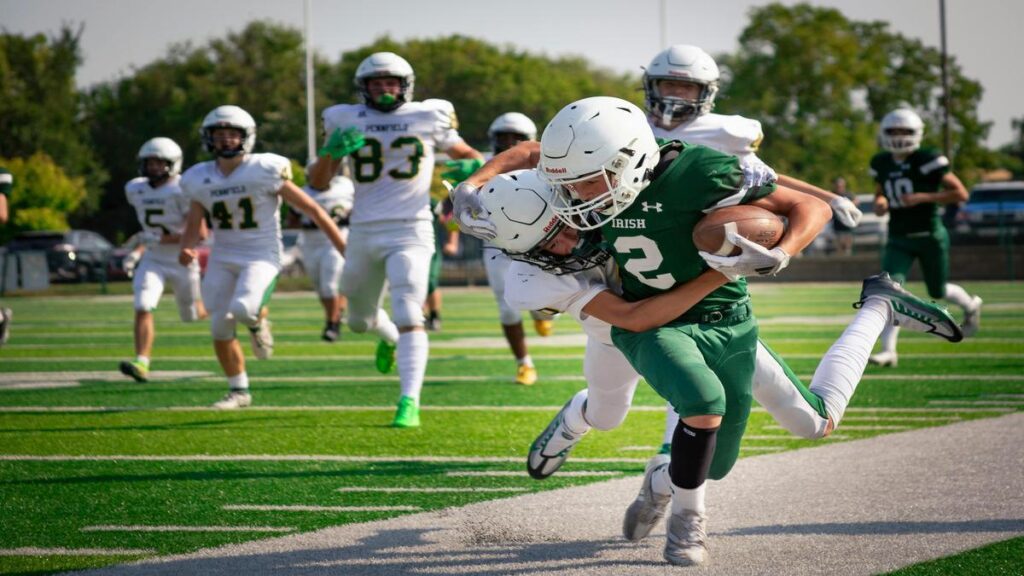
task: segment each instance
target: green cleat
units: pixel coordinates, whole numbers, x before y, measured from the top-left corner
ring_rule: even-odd
[[[122,374],[132,377],[137,382],[141,383],[148,382],[148,377],[149,367],[140,362],[136,361],[122,361],[120,364],[120,370]]]
[[[402,396],[398,402],[397,409],[392,426],[398,428],[411,428],[420,426],[419,408],[417,400],[408,396]]]
[[[932,334],[952,342],[960,342],[963,338],[963,332],[948,311],[932,302],[927,302],[909,292],[889,277],[888,273],[884,273],[864,279],[860,300],[853,306],[858,309],[869,297],[878,297],[883,299],[890,305],[894,324],[915,331]]]
[[[387,374],[393,371],[396,363],[396,344],[388,342],[384,340],[380,340],[376,350],[376,357],[375,361],[377,370],[383,374]]]

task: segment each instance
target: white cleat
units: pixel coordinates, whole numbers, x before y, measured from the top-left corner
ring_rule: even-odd
[[[962,330],[965,337],[970,337],[977,333],[978,329],[980,328],[981,312],[983,301],[979,296],[974,296],[971,301],[971,306],[964,311],[964,318],[962,326]]]
[[[532,443],[528,454],[527,469],[530,476],[538,480],[544,479],[555,473],[566,461],[572,449],[586,433],[578,434],[572,432],[565,426],[565,414],[570,409],[571,400],[563,406],[563,407],[540,435]]]
[[[671,501],[671,494],[658,494],[653,490],[652,479],[656,473],[661,473],[670,465],[670,457],[666,454],[657,454],[647,463],[640,491],[637,497],[627,509],[623,522],[623,536],[630,541],[638,541],[647,536],[654,527],[664,516]]]
[[[228,410],[242,408],[250,406],[252,402],[251,395],[247,392],[243,390],[230,390],[223,398],[212,405],[213,408],[224,410]]]
[[[252,350],[255,357],[260,360],[266,360],[272,357],[274,346],[274,340],[271,331],[271,322],[263,317],[255,327],[249,327]]]
[[[883,351],[869,357],[869,363],[883,367],[897,367],[898,363],[898,354],[894,351]]]
[[[680,514],[672,514],[669,519],[667,529],[667,540],[664,552],[664,559],[673,565],[688,566],[695,566],[705,564],[708,558],[706,527],[707,516],[691,510],[685,510]]]

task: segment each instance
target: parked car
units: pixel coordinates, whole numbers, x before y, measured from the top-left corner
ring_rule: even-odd
[[[8,252],[13,253],[31,251],[41,251],[46,253],[48,267],[52,280],[78,281],[99,280],[105,274],[113,246],[105,239],[95,232],[84,230],[71,230],[66,232],[54,231],[41,231],[25,232],[17,235],[7,244]]]
[[[978,184],[971,191],[968,202],[962,207],[957,215],[957,228],[961,231],[965,227],[970,234],[982,237],[1012,236],[1024,234],[1024,181],[1010,181]]]

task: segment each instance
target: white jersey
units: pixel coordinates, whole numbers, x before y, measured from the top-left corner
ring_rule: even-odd
[[[763,138],[763,133],[759,121],[736,115],[724,115],[708,113],[668,130],[652,123],[652,128],[656,138],[668,140],[680,140],[688,143],[704,145],[724,153],[736,156],[743,162],[757,158],[756,153]]]
[[[429,195],[435,160],[435,150],[447,150],[461,142],[453,106],[445,100],[432,99],[421,102],[409,102],[390,112],[384,112],[368,107],[364,104],[341,104],[330,107],[323,112],[324,132],[329,135],[335,130],[356,127],[365,135],[366,145],[351,156],[355,183],[355,201],[350,220],[353,225],[385,221],[408,220],[432,220],[429,202]]]
[[[593,298],[603,291],[609,290],[621,295],[620,283],[614,261],[610,260],[603,265],[573,274],[556,275],[542,270],[538,267],[522,261],[513,261],[505,278],[505,300],[514,309],[543,311],[553,313],[567,312],[578,321],[586,334],[603,344],[612,345],[610,329],[611,325],[604,321],[586,314],[583,309]]]
[[[307,185],[301,189],[324,209],[339,227],[347,226],[349,216],[353,205],[354,187],[352,181],[348,178],[340,175],[333,177],[327,190],[319,191]],[[303,250],[314,250],[331,243],[325,232],[318,229],[315,223],[304,213],[301,218]]]
[[[133,178],[125,186],[125,192],[128,203],[134,208],[143,233],[142,237],[147,250],[146,257],[163,262],[177,262],[179,248],[178,244],[159,244],[160,238],[165,234],[181,234],[184,230],[190,203],[182,193],[178,176],[173,176],[158,188],[153,188],[146,177]]]
[[[281,199],[277,192],[286,181],[291,179],[291,165],[289,160],[276,154],[246,154],[240,165],[228,177],[222,174],[213,160],[192,166],[181,177],[182,190],[190,201],[199,202],[209,214],[214,243],[212,256],[234,262],[265,260],[279,266],[281,257],[281,232],[279,211]]]

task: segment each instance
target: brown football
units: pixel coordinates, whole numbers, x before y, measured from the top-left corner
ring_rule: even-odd
[[[767,248],[773,248],[782,237],[784,230],[784,223],[777,215],[760,207],[749,205],[737,205],[714,210],[708,214],[697,223],[692,232],[692,238],[695,245],[699,250],[722,256],[734,256],[740,253],[741,249],[726,240],[726,231],[733,231],[746,238]]]

